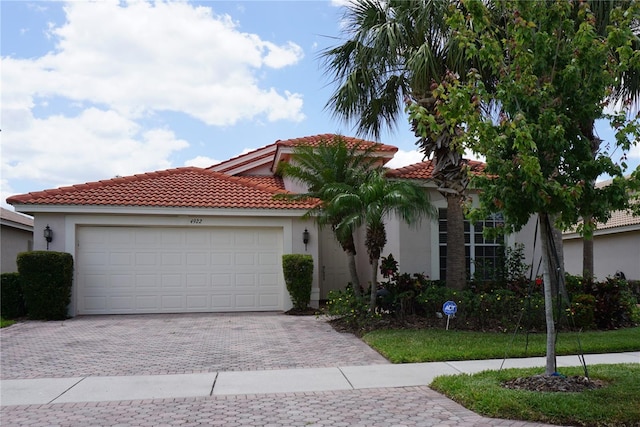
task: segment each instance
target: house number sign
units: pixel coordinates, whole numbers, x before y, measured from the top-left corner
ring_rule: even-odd
[[[190,220],[190,224],[201,224],[203,223],[203,219],[201,218],[193,218]]]

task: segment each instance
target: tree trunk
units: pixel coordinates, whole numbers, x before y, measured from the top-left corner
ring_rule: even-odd
[[[570,301],[565,286],[563,285],[565,277],[562,231],[555,227],[553,217],[549,217],[550,224],[553,238],[553,246],[555,249],[555,253],[550,249],[550,263],[551,285],[552,295],[561,295],[566,301]]]
[[[545,312],[546,328],[547,333],[546,344],[546,363],[545,374],[550,375],[554,373],[556,369],[555,364],[555,357],[556,353],[555,349],[556,335],[553,308],[553,293],[551,285],[551,261],[551,251],[550,242],[552,234],[549,217],[546,213],[539,213],[540,231],[540,235],[542,250],[542,258],[544,289]]]
[[[377,289],[378,285],[377,276],[378,269],[379,259],[375,258],[371,260],[372,272],[371,284],[370,303],[370,309],[371,313],[374,313],[376,308],[377,302]]]
[[[593,235],[588,237],[583,235],[583,276],[585,279],[589,279],[593,277],[594,271],[594,256]],[[583,218],[584,224],[590,224],[593,222],[591,216]]]
[[[359,297],[362,295],[360,283],[356,265],[356,253],[349,251],[347,252],[348,260],[348,266],[350,274],[352,286],[354,291],[354,294]]]
[[[446,193],[445,195],[447,202],[447,252],[446,283],[447,287],[458,290],[464,289],[466,282],[466,268],[465,251],[464,228],[463,197],[457,194]]]

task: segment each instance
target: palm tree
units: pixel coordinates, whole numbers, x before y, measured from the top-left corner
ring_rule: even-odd
[[[370,171],[365,182],[350,192],[344,192],[345,188],[335,187],[329,190],[334,196],[330,204],[335,211],[342,213],[342,220],[336,228],[338,235],[343,233],[350,234],[351,230],[364,225],[366,229],[366,238],[365,242],[371,266],[370,311],[375,311],[378,282],[378,266],[381,253],[387,241],[386,237],[385,220],[394,213],[409,224],[414,224],[424,217],[436,217],[436,211],[423,188],[409,181],[393,181],[386,178],[383,168]]]
[[[323,141],[316,146],[303,145],[294,147],[292,158],[292,162],[280,163],[277,172],[283,176],[287,176],[307,186],[307,192],[282,196],[291,199],[317,198],[322,202],[315,208],[306,213],[305,217],[312,217],[320,227],[330,226],[337,240],[347,255],[352,285],[357,296],[360,292],[360,283],[356,266],[356,247],[353,235],[354,229],[343,230],[338,234],[336,228],[343,218],[343,214],[333,208],[329,203],[338,188],[342,191],[352,191],[362,183],[366,172],[373,167],[376,160],[372,155],[373,147],[363,148],[354,144],[350,149],[342,137],[336,136],[333,141]]]
[[[432,90],[453,72],[464,77],[469,63],[451,41],[451,33],[446,23],[447,10],[455,2],[448,0],[360,0],[348,4],[345,14],[345,40],[343,44],[323,51],[321,55],[327,70],[338,87],[326,105],[338,117],[347,121],[356,119],[358,133],[378,139],[383,128],[395,129],[407,103],[416,103],[425,108],[432,117],[438,114]],[[447,261],[446,280],[449,287],[462,288],[466,282],[463,200],[468,181],[461,149],[453,145],[455,130],[425,137],[418,135],[420,139],[417,143],[427,158],[433,156],[434,166],[433,178],[447,201]]]
[[[627,105],[635,105],[636,111],[640,95],[640,74],[636,68],[630,67],[625,73],[606,101],[610,103],[617,104],[621,102]],[[587,229],[595,230],[596,224],[594,217],[597,211],[612,211],[612,206],[602,206],[601,198],[596,195],[600,192],[617,191],[614,186],[602,189],[596,189],[595,184],[596,177],[594,177],[585,190],[586,206],[582,209],[581,214],[584,223]],[[628,6],[630,0],[589,0],[589,6],[594,15],[598,34],[603,37],[607,37],[610,23],[610,16],[613,9],[619,6]],[[593,276],[594,269],[593,234],[589,232],[583,236],[583,274],[585,278]],[[600,151],[601,141],[596,134],[594,120],[581,124],[582,133],[591,143],[592,156],[596,159]],[[636,23],[634,31],[637,37],[633,47],[637,50],[640,46],[640,24]]]

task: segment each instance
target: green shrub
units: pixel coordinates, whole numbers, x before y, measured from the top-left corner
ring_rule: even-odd
[[[313,259],[311,255],[297,254],[286,254],[282,256],[284,277],[287,289],[291,297],[295,309],[306,309],[310,302],[313,276]]]
[[[67,253],[48,251],[32,251],[20,253],[17,258],[18,269],[22,282],[25,302],[29,318],[33,319],[54,320],[59,320],[67,318],[67,308],[71,299],[73,268],[73,257]]]
[[[378,295],[378,307],[387,313],[392,314],[401,319],[408,315],[412,315],[420,312],[421,306],[417,298],[424,289],[432,283],[425,274],[415,273],[412,275],[408,273],[404,273],[400,274],[397,262],[390,253],[388,257],[381,257],[380,268],[381,275],[387,280],[381,283],[383,289],[379,290]]]
[[[350,283],[345,290],[333,290],[329,292],[326,304],[326,311],[327,315],[338,317],[346,324],[353,328],[359,329],[364,327],[372,320],[381,316],[376,313],[372,313],[369,309],[369,297],[360,297],[355,295],[352,285]]]
[[[573,296],[569,313],[572,318],[574,326],[578,328],[592,329],[595,328],[595,313],[596,299],[593,295],[587,294],[578,294]]]
[[[595,298],[594,313],[594,320],[595,324],[598,329],[612,329],[631,325],[634,321],[634,315],[635,305],[637,301],[627,281],[623,279],[610,277],[603,281],[595,281],[591,279],[585,279],[579,276],[566,275],[566,281],[567,289],[570,296],[574,296],[582,294],[587,294],[591,295]]]
[[[4,319],[14,319],[26,315],[22,287],[20,281],[20,277],[19,273],[4,273],[1,275],[0,290],[0,313]]]

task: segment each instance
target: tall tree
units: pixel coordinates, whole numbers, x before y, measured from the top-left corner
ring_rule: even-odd
[[[347,191],[341,186],[336,186],[333,190],[335,194],[330,203],[332,209],[344,214],[342,220],[337,228],[338,234],[344,233],[349,234],[353,229],[364,225],[366,229],[366,238],[365,242],[371,267],[370,308],[372,312],[376,309],[378,266],[381,254],[387,241],[385,223],[390,215],[395,214],[409,224],[414,224],[424,217],[436,217],[436,211],[430,202],[426,190],[410,181],[396,181],[387,179],[383,169],[376,169],[369,173],[366,180],[352,191]]]
[[[550,277],[550,262],[553,252],[550,228],[554,218],[562,226],[577,224],[587,180],[604,173],[618,177],[623,177],[624,167],[605,156],[593,157],[591,143],[582,126],[604,116],[602,101],[616,86],[624,71],[640,68],[640,52],[633,48],[634,35],[631,27],[640,15],[640,3],[634,2],[611,11],[611,24],[606,39],[596,31],[594,16],[587,2],[509,0],[499,3],[504,21],[501,27],[494,26],[486,3],[481,0],[466,0],[467,14],[456,13],[450,21],[459,42],[466,46],[469,54],[480,58],[495,78],[493,91],[487,90],[478,72],[471,72],[465,82],[454,81],[446,88],[440,109],[446,123],[464,123],[467,131],[462,137],[465,145],[486,157],[486,174],[474,178],[481,189],[481,209],[475,213],[480,217],[497,210],[505,215],[507,231],[519,230],[536,213],[540,221],[547,330],[547,375],[555,372],[555,328]],[[612,122],[617,131],[615,144],[627,151],[638,139],[638,121],[619,116]],[[499,107],[498,116],[483,114],[477,106],[492,102]],[[419,106],[412,106],[412,114],[431,127],[439,125],[427,122]]]
[[[379,137],[383,128],[395,129],[408,101],[420,104],[435,118],[438,114],[432,91],[450,72],[465,73],[468,62],[451,42],[451,32],[446,22],[449,7],[457,2],[450,0],[357,0],[346,5],[344,32],[345,39],[341,45],[325,50],[321,55],[327,70],[338,87],[326,105],[336,116],[347,121],[356,120],[359,134]],[[461,147],[454,145],[452,135],[460,130],[442,127],[437,134],[421,135],[417,144],[426,157],[432,157],[435,165],[433,176],[441,193],[447,200],[447,259],[446,280],[449,287],[461,289],[466,283],[463,200],[468,181]]]
[[[360,282],[357,271],[356,262],[356,247],[353,235],[354,229],[343,229],[338,234],[336,229],[343,219],[344,214],[332,208],[330,201],[334,197],[336,188],[346,191],[353,191],[360,186],[369,170],[374,167],[376,160],[372,152],[372,148],[362,148],[358,145],[349,147],[343,138],[338,136],[332,141],[323,141],[316,146],[301,145],[294,148],[291,162],[281,163],[278,168],[278,173],[304,184],[307,188],[307,192],[296,194],[289,194],[283,197],[293,199],[318,198],[322,203],[307,213],[306,217],[312,217],[320,227],[330,226],[337,240],[347,255],[350,275],[353,288],[356,293],[360,293]]]
[[[592,277],[594,273],[593,235],[597,225],[593,217],[599,211],[609,212],[618,209],[624,209],[629,199],[625,186],[616,185],[615,181],[606,187],[599,187],[595,186],[597,177],[593,177],[586,185],[580,211],[582,218],[581,230],[583,237],[583,266],[582,270],[584,277]],[[604,101],[609,103],[619,110],[621,108],[629,112],[633,109],[637,110],[637,106],[640,95],[640,72],[632,67],[622,71],[622,75]],[[600,37],[606,38],[609,31],[611,12],[617,7],[627,7],[631,0],[589,0],[588,4],[595,20],[595,28]],[[581,124],[582,132],[591,142],[592,157],[596,159],[603,154],[607,155],[606,147],[601,147],[603,142],[597,135],[595,128],[595,121],[591,121]],[[632,44],[636,50],[640,45],[640,22],[632,22],[632,30],[636,37]],[[610,201],[610,205],[604,205],[602,200]],[[601,196],[603,192],[608,194]]]

